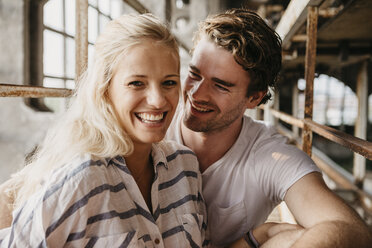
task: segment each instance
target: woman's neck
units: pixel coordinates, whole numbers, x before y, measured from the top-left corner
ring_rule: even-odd
[[[134,144],[134,152],[128,156],[125,157],[126,164],[138,186],[145,201],[150,211],[152,211],[151,196],[151,190],[152,184],[154,177],[154,172],[153,163],[151,157],[151,153],[152,145],[146,144]]]

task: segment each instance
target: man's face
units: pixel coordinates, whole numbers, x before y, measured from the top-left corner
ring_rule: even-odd
[[[211,133],[227,128],[232,124],[241,120],[245,110],[249,105],[249,99],[246,95],[250,80],[249,73],[242,68],[234,59],[232,54],[222,48],[217,46],[204,36],[195,47],[189,68],[189,73],[185,81],[184,89],[185,105],[183,121],[186,126],[193,131]]]

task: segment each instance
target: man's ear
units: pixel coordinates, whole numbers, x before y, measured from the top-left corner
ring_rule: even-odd
[[[255,92],[254,92],[249,96],[247,101],[246,106],[248,109],[252,109],[254,108],[260,103],[264,96],[266,96],[267,92],[268,91],[257,91]]]

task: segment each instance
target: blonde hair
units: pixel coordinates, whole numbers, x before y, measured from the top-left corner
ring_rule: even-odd
[[[151,14],[136,15],[132,14],[122,16],[110,22],[97,40],[95,46],[95,56],[93,64],[83,75],[79,80],[74,96],[68,109],[48,132],[43,142],[27,166],[13,176],[14,183],[9,192],[15,200],[15,207],[20,205],[33,193],[40,187],[41,180],[55,169],[69,162],[78,155],[89,154],[102,158],[111,157],[118,155],[127,155],[133,152],[133,143],[120,126],[112,106],[106,94],[116,65],[130,48],[146,40],[156,41],[173,50],[178,57],[178,46],[174,37],[163,23]]]

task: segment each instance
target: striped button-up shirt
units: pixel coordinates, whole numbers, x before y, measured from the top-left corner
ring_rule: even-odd
[[[173,142],[162,142],[153,145],[152,154],[155,176],[151,192],[152,213],[148,208],[143,197],[122,156],[111,158],[101,159],[90,156],[83,156],[56,170],[44,183],[41,190],[37,192],[21,207],[13,212],[13,221],[11,227],[0,231],[0,247],[199,247],[208,245],[206,234],[206,209],[201,193],[201,179],[195,154],[188,149]]]

